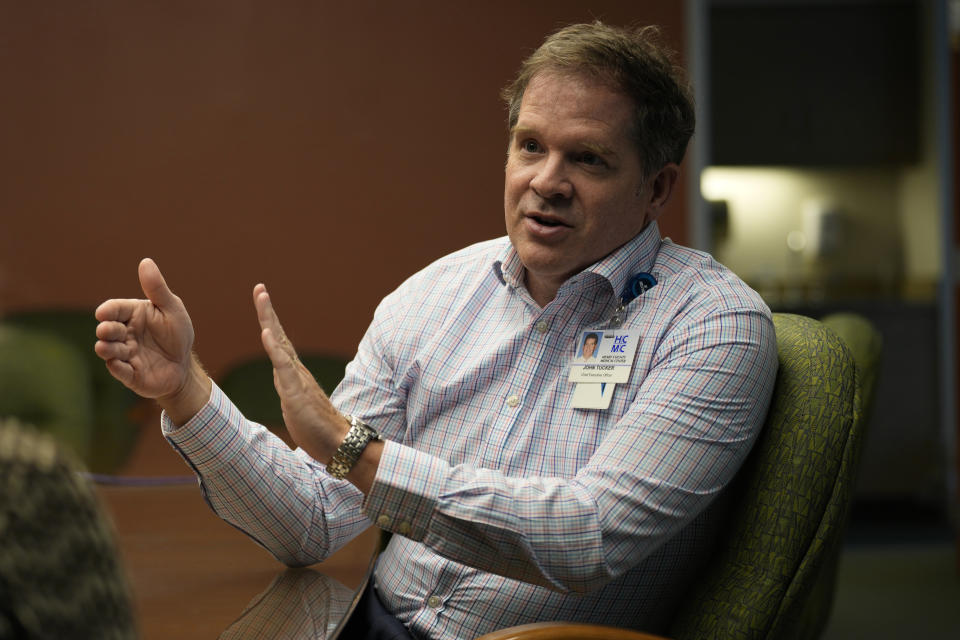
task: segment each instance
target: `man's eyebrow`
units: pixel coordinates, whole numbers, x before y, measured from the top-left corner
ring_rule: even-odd
[[[611,148],[602,144],[594,142],[584,142],[582,146],[589,151],[597,155],[604,156],[615,156],[616,152]]]
[[[515,126],[511,128],[510,133],[511,137],[514,137],[524,135],[528,135],[535,134],[535,132],[532,128]]]

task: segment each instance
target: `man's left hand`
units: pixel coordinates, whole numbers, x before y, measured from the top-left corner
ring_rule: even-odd
[[[287,338],[264,285],[259,283],[253,290],[253,297],[262,331],[261,340],[274,368],[274,384],[280,399],[285,424],[294,441],[314,459],[325,463],[330,460],[349,430],[348,422],[334,407],[311,373],[298,358],[293,346]]]

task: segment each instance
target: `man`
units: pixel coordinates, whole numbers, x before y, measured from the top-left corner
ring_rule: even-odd
[[[582,347],[582,354],[581,356],[583,360],[594,358],[596,349],[598,342],[598,338],[596,333],[588,333],[584,339]]]
[[[547,619],[596,622],[657,632],[665,630],[675,605],[709,551],[721,508],[717,498],[742,463],[764,419],[777,365],[770,312],[755,293],[707,255],[661,240],[656,221],[670,197],[693,125],[692,100],[652,29],[622,30],[597,23],[569,26],[550,37],[524,64],[505,94],[509,105],[509,146],[505,174],[504,209],[508,238],[483,242],[443,258],[406,281],[382,302],[342,382],[328,401],[287,341],[264,285],[254,287],[254,301],[289,431],[300,448],[294,453],[260,426],[249,423],[210,381],[191,353],[193,330],[186,310],[149,259],[138,270],[147,300],[110,300],[99,307],[96,351],[118,379],[164,407],[163,433],[195,469],[212,508],[289,564],[310,564],[325,557],[372,523],[395,534],[375,569],[375,592],[387,610],[417,637],[470,637],[501,627]],[[594,329],[636,341],[624,381],[606,384],[571,381],[571,366],[582,331]],[[629,295],[631,279],[641,273],[657,284],[637,297]]]

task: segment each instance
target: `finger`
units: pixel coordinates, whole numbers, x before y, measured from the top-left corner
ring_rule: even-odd
[[[114,359],[106,361],[106,366],[109,372],[118,380],[122,383],[128,386],[132,383],[134,376],[134,372],[133,368],[129,363],[119,360]]]
[[[138,274],[142,290],[146,296],[154,305],[162,310],[179,305],[179,300],[168,287],[163,276],[155,262],[150,258],[145,258],[139,263]]]
[[[116,360],[125,362],[130,359],[132,352],[131,348],[123,342],[99,340],[95,343],[94,348],[95,353],[102,359],[106,361]]]
[[[279,324],[279,320],[272,306],[272,302],[264,284],[257,284],[254,288],[254,301],[259,323],[262,329],[270,328],[275,329]]]
[[[95,333],[97,338],[104,341],[122,341],[126,339],[127,335],[127,326],[123,322],[115,321],[102,321],[97,325]]]
[[[295,359],[296,355],[295,350],[286,335],[284,330],[274,309],[269,295],[264,285],[260,284],[254,290],[255,293],[254,300],[259,322],[263,331],[269,329],[279,346],[287,352],[289,356]]]
[[[261,333],[261,340],[274,368],[280,368],[295,365],[297,361],[295,353],[289,343],[283,344],[277,338],[275,333],[269,328],[264,328]]]
[[[297,389],[301,383],[296,356],[288,342],[286,348],[277,340],[276,336],[270,328],[264,328],[261,333],[261,340],[274,369],[275,383],[278,392],[285,390],[291,391]]]
[[[135,299],[112,299],[104,302],[97,307],[94,314],[95,318],[100,321],[114,321],[124,323],[130,320],[137,306],[143,302]]]

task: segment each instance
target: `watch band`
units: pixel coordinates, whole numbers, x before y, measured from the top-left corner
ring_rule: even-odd
[[[342,414],[350,425],[350,429],[330,461],[326,466],[327,473],[335,478],[342,479],[349,473],[370,441],[382,439],[379,433],[374,429],[354,416]]]

